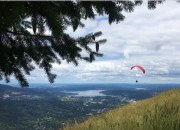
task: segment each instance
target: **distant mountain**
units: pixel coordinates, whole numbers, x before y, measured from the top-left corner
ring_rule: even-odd
[[[49,93],[46,89],[40,88],[28,88],[14,87],[7,85],[0,84],[0,96],[1,96],[5,94],[15,95],[19,94],[32,95],[42,95],[49,94]]]
[[[180,89],[173,89],[175,90],[170,90],[166,92],[164,92],[152,98],[143,100],[138,102],[129,104],[123,107],[117,108],[113,110],[107,111],[107,112],[90,118],[83,123],[78,124],[74,125],[69,125],[63,130],[180,130]]]
[[[0,89],[1,91],[0,92],[3,92],[11,90],[17,90],[19,89],[8,85],[0,84]]]

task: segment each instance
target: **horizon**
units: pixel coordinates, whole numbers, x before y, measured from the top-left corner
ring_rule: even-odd
[[[48,83],[31,83],[30,82],[29,87],[24,87],[27,88],[38,88],[41,84],[42,86],[40,87],[46,87],[50,88],[63,87],[67,86],[67,87],[71,86],[72,87],[71,85],[75,85],[73,86],[77,87],[77,85],[80,85],[79,87],[83,87],[81,85],[82,85],[86,86],[87,85],[91,85],[92,89],[93,87],[97,87],[98,85],[105,85],[106,88],[109,85],[120,85],[119,87],[123,87],[121,85],[127,85],[139,87],[144,87],[142,86],[143,84],[145,88],[146,85],[152,85],[153,88],[153,85],[162,85],[164,88],[164,84],[165,86],[168,85],[174,85],[170,87],[174,88],[172,87],[177,87],[179,86],[180,88],[180,83],[52,83],[54,84]],[[0,83],[0,85],[6,85],[11,87],[22,88],[19,84],[15,84],[11,83],[10,84],[4,83],[6,84]],[[178,86],[173,86],[176,85]],[[97,86],[95,86],[96,84]],[[61,86],[58,86],[59,85]]]

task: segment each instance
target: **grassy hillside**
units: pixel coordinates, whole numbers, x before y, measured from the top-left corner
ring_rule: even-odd
[[[70,124],[65,127],[64,130],[180,130],[180,89],[176,89],[165,92],[164,92],[157,96],[152,98],[136,102],[114,110],[111,110],[107,112],[90,118],[84,122],[80,124],[74,125],[70,125]]]

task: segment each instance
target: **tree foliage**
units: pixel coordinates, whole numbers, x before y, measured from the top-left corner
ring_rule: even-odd
[[[28,86],[28,83],[24,75],[29,75],[31,71],[35,68],[34,63],[41,68],[43,68],[50,82],[53,82],[56,76],[56,75],[51,72],[52,63],[56,63],[60,64],[62,60],[66,60],[69,64],[71,62],[77,66],[79,60],[85,60],[89,62],[94,61],[97,56],[103,56],[99,51],[99,44],[106,42],[106,38],[96,42],[96,37],[101,36],[102,32],[93,33],[77,38],[73,38],[68,34],[64,32],[70,25],[75,32],[78,27],[83,27],[84,25],[81,21],[84,19],[94,19],[98,15],[107,15],[109,23],[110,24],[114,22],[118,23],[125,18],[121,11],[132,12],[136,6],[142,4],[142,1],[103,1],[99,2],[91,1],[51,1],[45,2],[31,1],[11,2],[5,1],[0,3],[0,78],[1,80],[5,79],[8,83],[10,80],[10,76],[13,75],[19,82],[21,86]],[[148,1],[148,9],[154,9],[159,2],[154,1]],[[47,28],[51,31],[51,35],[46,35],[45,30],[46,32]],[[83,50],[87,52],[88,56],[81,55]],[[96,44],[94,50],[88,45],[92,44]]]

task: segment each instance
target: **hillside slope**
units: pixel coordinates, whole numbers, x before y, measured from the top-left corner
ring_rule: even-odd
[[[90,118],[84,122],[76,125],[68,125],[63,129],[66,130],[180,130],[180,89],[175,89],[165,92],[164,92],[155,97],[148,99],[140,101],[118,108],[114,110],[111,110],[107,112]]]

